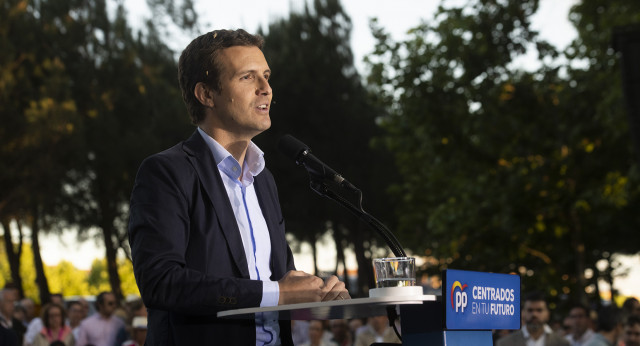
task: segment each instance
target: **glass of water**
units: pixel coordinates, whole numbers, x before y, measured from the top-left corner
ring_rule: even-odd
[[[373,263],[376,282],[376,288],[394,287],[415,286],[415,258],[411,257],[394,257],[390,258],[382,258],[374,259]]]

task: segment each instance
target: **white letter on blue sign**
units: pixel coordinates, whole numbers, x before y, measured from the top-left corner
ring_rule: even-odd
[[[455,296],[455,310],[457,313],[460,307],[461,312],[464,313],[464,309],[466,308],[467,304],[467,296],[466,292],[458,291]]]

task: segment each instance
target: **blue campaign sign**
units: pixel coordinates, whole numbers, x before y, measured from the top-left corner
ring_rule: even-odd
[[[455,270],[444,270],[443,297],[445,305],[446,329],[451,330],[481,330],[504,329],[520,329],[520,286],[520,276],[516,275],[489,273]]]

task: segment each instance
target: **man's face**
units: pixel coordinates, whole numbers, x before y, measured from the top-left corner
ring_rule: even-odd
[[[549,317],[549,312],[546,305],[546,302],[542,301],[526,301],[523,308],[522,317],[529,331],[539,330],[537,328],[542,328],[544,324],[548,321]]]
[[[21,300],[21,305],[25,308],[26,318],[30,320],[30,319],[34,317],[35,310],[35,306],[34,305],[33,300],[29,299],[30,298],[26,298]]]
[[[214,92],[214,110],[213,119],[210,119],[217,128],[227,133],[230,138],[239,139],[250,139],[269,128],[271,124],[269,113],[272,96],[272,91],[268,81],[271,72],[262,51],[258,47],[234,46],[223,50],[219,56],[220,76],[220,83],[221,89],[220,93]]]
[[[640,346],[640,324],[635,323],[637,324],[631,325],[633,326],[625,325],[623,339],[624,337],[625,346]]]
[[[312,342],[317,343],[322,339],[323,331],[323,327],[322,322],[318,321],[310,321],[309,328],[309,337]]]
[[[89,302],[84,299],[81,298],[79,301],[82,307],[82,313],[83,313],[82,317],[83,319],[87,317],[88,317],[90,309]]]
[[[139,329],[137,328],[133,330],[133,339],[140,345],[144,345],[146,339],[147,333],[147,329]]]
[[[4,296],[2,302],[0,306],[0,311],[5,317],[12,318],[14,311],[15,303],[18,299],[18,290],[8,289],[4,291]]]
[[[102,305],[101,306],[101,313],[102,313],[107,316],[111,316],[114,312],[116,308],[116,300],[114,295],[112,294],[106,294],[104,297],[104,301]]]
[[[585,310],[581,308],[577,307],[572,309],[571,309],[569,313],[570,333],[577,337],[582,336],[586,332],[589,327],[589,318]]]
[[[349,329],[345,320],[331,320],[330,323],[331,331],[333,334],[335,339],[340,341],[344,340],[349,332]]]
[[[71,324],[75,326],[76,325],[80,323],[80,322],[83,318],[84,313],[83,308],[80,304],[74,304],[70,306],[68,313],[68,317]]]
[[[62,326],[64,322],[62,318],[62,310],[56,307],[52,307],[49,311],[48,317],[49,319],[49,325],[54,328],[58,328]]]

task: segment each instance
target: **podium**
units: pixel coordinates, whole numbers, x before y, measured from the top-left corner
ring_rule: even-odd
[[[392,307],[399,311],[402,341],[402,345],[411,346],[431,345],[436,346],[493,346],[491,329],[520,329],[520,277],[516,275],[485,273],[454,270],[445,270],[443,274],[443,282],[442,295],[408,295],[384,296],[284,305],[270,307],[237,309],[218,312],[217,316],[221,318],[254,319],[256,313],[278,311],[280,320],[320,320],[360,318],[387,315],[387,308]]]

